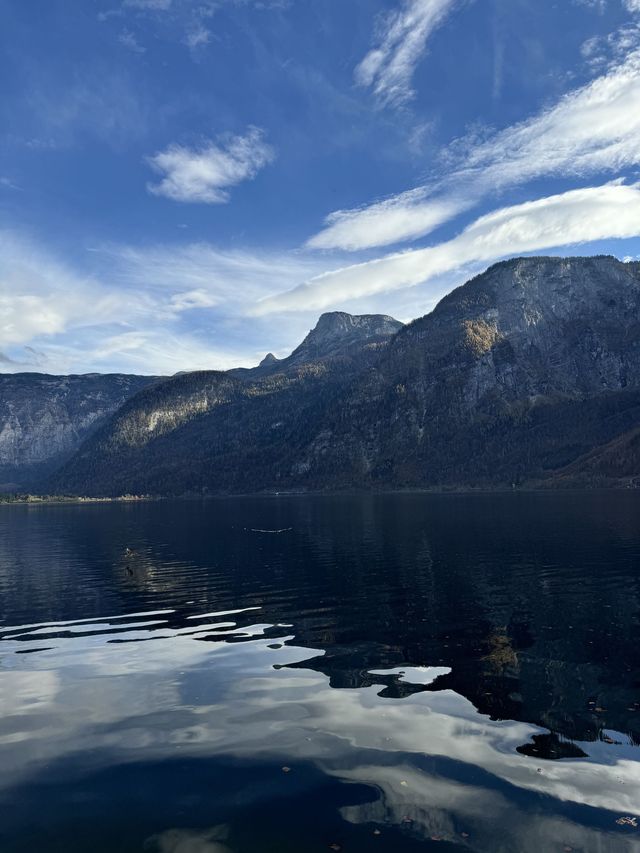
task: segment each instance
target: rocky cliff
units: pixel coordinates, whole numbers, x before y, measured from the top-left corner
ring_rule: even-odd
[[[170,493],[298,488],[511,486],[515,484],[587,482],[596,469],[599,484],[631,482],[638,473],[628,452],[636,447],[634,430],[640,427],[640,264],[620,262],[610,257],[586,258],[523,258],[500,263],[445,297],[432,313],[402,328],[389,318],[353,318],[345,314],[327,314],[287,360],[268,359],[256,370],[195,374],[175,378],[136,395],[66,463],[52,483],[59,490],[114,494],[128,491]]]
[[[59,465],[80,446],[83,441],[130,397],[155,380],[151,377],[107,375],[56,376],[32,373],[0,375],[0,487],[5,489],[26,488]]]
[[[398,333],[372,373],[353,390],[348,425],[341,421],[332,428],[332,444],[344,459],[360,456],[365,462],[347,475],[372,483],[378,481],[404,485],[503,485],[543,479],[639,423],[638,397],[640,390],[640,264],[622,263],[611,257],[587,258],[523,258],[500,263],[447,296],[432,313],[416,321]],[[311,446],[309,460],[315,466],[319,458]]]

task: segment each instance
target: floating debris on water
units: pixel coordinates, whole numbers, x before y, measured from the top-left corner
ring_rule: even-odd
[[[277,529],[268,529],[248,528],[249,532],[254,532],[268,534],[282,534],[282,533],[291,531],[293,530],[292,526],[287,528]],[[244,529],[247,530],[247,528]]]

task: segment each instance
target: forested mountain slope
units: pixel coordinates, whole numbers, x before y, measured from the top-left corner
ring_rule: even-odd
[[[255,370],[180,376],[138,394],[80,449],[52,481],[56,489],[91,494],[217,492],[365,487],[501,487],[516,484],[566,484],[576,476],[582,485],[633,482],[638,473],[633,430],[640,427],[640,265],[605,257],[563,259],[536,257],[510,260],[496,265],[445,297],[430,314],[402,328],[388,318],[353,318],[344,314],[324,315],[308,339],[286,360],[267,359]]]

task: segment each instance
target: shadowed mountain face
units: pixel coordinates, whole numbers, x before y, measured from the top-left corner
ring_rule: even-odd
[[[119,494],[126,491],[164,493],[360,487],[498,486],[525,483],[606,485],[633,482],[638,475],[634,432],[640,425],[640,265],[599,256],[594,258],[526,258],[500,263],[445,297],[432,313],[405,327],[386,317],[353,317],[342,313],[327,314],[288,359],[267,358],[256,370],[187,374],[149,388],[132,398],[58,473],[52,483],[57,490],[97,494]]]
[[[0,375],[0,487],[26,487],[59,465],[80,446],[82,442],[130,397],[158,379],[154,377],[92,374],[76,376],[55,376],[31,373]]]
[[[341,404],[359,375],[378,364],[380,354],[403,324],[381,315],[352,316],[338,311],[321,315],[316,326],[290,356],[279,361],[270,353],[257,368],[223,372],[209,371],[184,374],[170,379],[135,396],[99,431],[53,479],[53,488],[61,491],[120,494],[121,490],[140,492],[182,493],[195,490],[252,490],[280,480],[288,483],[307,437],[314,435],[326,412]],[[305,475],[301,468],[294,476]]]
[[[546,258],[517,259],[499,264],[445,297],[433,312],[401,330],[380,360],[377,372],[365,378],[352,396],[348,431],[337,425],[334,444],[356,445],[370,463],[360,473],[364,480],[402,485],[503,485],[543,479],[640,424],[640,266],[605,257],[568,259]],[[640,473],[636,467],[621,464],[613,476],[626,477]]]

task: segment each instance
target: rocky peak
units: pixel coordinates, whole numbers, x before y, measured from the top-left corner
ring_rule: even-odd
[[[323,313],[320,317],[314,329],[310,331],[307,340],[311,337],[318,338],[342,338],[346,336],[366,337],[374,335],[392,335],[402,327],[402,323],[387,315],[352,315],[345,312],[336,311]]]
[[[410,326],[394,340],[392,368],[401,379],[411,373],[419,387],[442,375],[441,366],[446,365],[462,389],[459,401],[460,410],[469,412],[496,393],[506,405],[515,400],[578,398],[640,386],[640,318],[637,311],[640,300],[640,277],[635,266],[609,256],[587,257],[537,257],[517,258],[496,264],[444,298],[431,313]],[[443,405],[439,402],[425,401],[425,408]]]
[[[341,356],[355,348],[371,343],[380,342],[391,337],[401,329],[403,324],[389,316],[383,315],[352,315],[345,312],[328,312],[321,315],[316,325],[288,358],[293,363],[299,363],[305,360],[313,360]]]
[[[433,332],[437,326],[449,327],[449,323],[482,320],[501,327],[504,333],[517,330],[528,333],[542,319],[547,324],[565,322],[576,323],[579,318],[597,322],[609,321],[618,313],[623,317],[637,302],[640,279],[638,264],[622,262],[611,256],[587,257],[521,257],[499,262],[443,298],[433,311],[407,328],[411,333],[424,329]]]
[[[262,368],[266,367],[270,367],[275,365],[280,361],[273,353],[269,352],[262,360],[259,364],[258,367]]]
[[[432,313],[406,327],[385,316],[354,316],[341,312],[326,313],[291,356],[268,366],[243,372],[252,381],[231,383],[195,373],[176,396],[175,379],[138,394],[73,456],[51,484],[59,491],[94,494],[159,493],[179,494],[195,490],[254,491],[262,489],[511,484],[548,480],[551,471],[597,483],[603,478],[637,477],[637,432],[640,428],[640,266],[609,257],[567,258],[518,258],[495,265],[443,299]],[[144,441],[130,441],[138,433]]]

